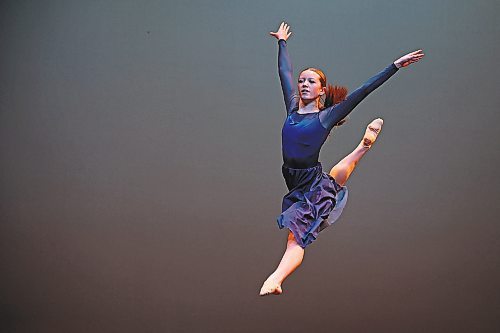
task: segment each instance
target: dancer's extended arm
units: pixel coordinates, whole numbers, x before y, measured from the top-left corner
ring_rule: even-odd
[[[400,58],[380,72],[371,78],[360,87],[347,96],[346,100],[329,108],[325,109],[321,116],[321,123],[327,128],[331,128],[337,124],[341,120],[345,118],[362,100],[396,73],[400,67],[405,67],[414,62],[416,62],[424,56],[421,49],[408,54]]]
[[[297,97],[295,93],[294,83],[293,78],[293,69],[291,61],[286,46],[286,42],[288,38],[291,34],[289,31],[289,27],[286,23],[282,22],[277,32],[270,32],[270,34],[278,39],[279,50],[278,53],[278,67],[279,75],[285,103],[287,113],[290,113],[295,103],[292,102],[293,99]]]

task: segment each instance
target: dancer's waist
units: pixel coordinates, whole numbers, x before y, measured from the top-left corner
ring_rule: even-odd
[[[321,165],[320,162],[316,159],[312,159],[292,158],[283,158],[283,166],[287,168],[294,169],[304,169],[313,168],[317,166],[318,164]]]

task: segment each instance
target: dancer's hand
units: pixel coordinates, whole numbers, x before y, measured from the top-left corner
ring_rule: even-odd
[[[403,67],[405,67],[413,63],[418,61],[424,57],[424,54],[422,50],[419,50],[412,52],[396,60],[394,63],[398,68]]]
[[[284,22],[282,22],[277,32],[270,32],[269,34],[273,36],[279,40],[282,39],[286,41],[289,37],[291,34],[291,32],[289,32],[290,26]]]

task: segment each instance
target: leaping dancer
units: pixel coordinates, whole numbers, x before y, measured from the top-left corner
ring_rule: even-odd
[[[285,252],[277,268],[265,281],[259,295],[282,294],[282,282],[300,265],[303,259],[305,248],[316,239],[320,231],[329,226],[337,220],[346,204],[348,189],[344,186],[356,165],[373,144],[382,128],[383,120],[379,118],[372,121],[367,127],[362,140],[354,150],[331,169],[329,174],[322,171],[322,166],[318,159],[321,148],[332,129],[342,124],[345,118],[365,97],[395,74],[398,70],[420,60],[424,56],[422,49],[412,52],[398,59],[347,96],[346,88],[327,85],[326,77],[322,71],[315,68],[308,68],[300,73],[297,85],[298,95],[296,94],[291,62],[286,46],[291,33],[289,25],[282,22],[277,32],[270,32],[278,41],[279,48],[278,59],[279,75],[287,114],[282,131],[282,145],[283,161],[282,172],[289,191],[283,198],[282,212],[278,219],[279,228],[288,228],[289,232]]]

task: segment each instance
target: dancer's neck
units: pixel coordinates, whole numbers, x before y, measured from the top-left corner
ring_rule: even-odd
[[[305,101],[301,99],[299,103],[299,108],[297,112],[300,114],[315,113],[319,112],[320,111],[319,106],[319,99],[317,99],[309,101]]]

